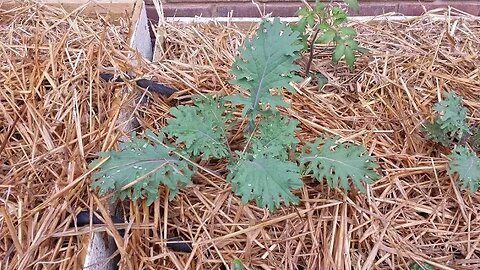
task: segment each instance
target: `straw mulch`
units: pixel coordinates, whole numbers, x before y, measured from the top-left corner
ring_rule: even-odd
[[[129,32],[130,19],[82,16],[84,6],[72,12],[56,8],[23,2],[18,8],[6,10],[0,8],[0,221],[0,269],[80,269],[75,258],[83,249],[78,237],[54,237],[56,233],[73,230],[69,227],[80,210],[99,208],[89,188],[89,176],[88,163],[98,151],[112,148],[120,135],[115,121],[122,98],[120,90],[100,81],[99,71],[113,71],[113,67],[128,67],[131,60],[127,58],[130,50],[126,42]]]
[[[122,269],[228,269],[234,258],[239,258],[251,269],[406,269],[413,261],[428,262],[439,269],[480,269],[480,220],[478,213],[479,194],[459,190],[455,178],[446,175],[448,149],[427,141],[420,131],[421,123],[432,116],[432,106],[445,90],[454,90],[464,98],[472,122],[478,121],[480,86],[480,21],[463,14],[438,11],[439,16],[431,14],[407,21],[376,21],[354,24],[360,34],[359,41],[371,51],[358,59],[356,70],[349,72],[343,65],[331,66],[329,58],[331,47],[318,47],[313,69],[330,79],[328,84],[320,90],[314,80],[299,86],[299,93],[286,96],[293,106],[282,111],[299,120],[302,126],[298,136],[303,144],[322,134],[340,136],[344,140],[365,145],[380,162],[382,178],[364,194],[328,189],[325,184],[305,179],[305,187],[296,193],[302,198],[300,205],[270,213],[251,204],[242,205],[223,178],[225,164],[200,163],[205,169],[195,177],[193,186],[185,189],[170,203],[165,196],[149,208],[140,202],[125,205],[130,228],[124,239],[117,237]],[[113,85],[100,82],[97,73],[106,66],[114,66],[117,72],[126,72],[119,59],[126,58],[117,28],[109,24],[99,32],[98,24],[79,17],[68,17],[57,10],[26,10],[1,14],[2,73],[0,142],[8,141],[1,149],[0,192],[0,243],[1,269],[77,269],[82,246],[76,229],[69,226],[80,209],[107,209],[107,199],[97,197],[89,188],[88,161],[95,157],[96,151],[112,148],[121,132],[115,124],[117,114]],[[158,129],[164,126],[171,106],[188,103],[192,94],[233,93],[235,88],[228,84],[230,66],[243,39],[253,33],[228,25],[193,25],[165,24],[164,55],[158,62],[137,68],[135,72],[177,88],[179,92],[169,99],[148,92],[149,102],[138,106],[139,123],[142,128]],[[171,234],[179,234],[193,241],[193,253],[187,254],[174,252],[166,248],[163,239]],[[51,16],[67,18],[53,28],[52,43],[35,32],[53,26]],[[36,11],[28,21],[18,13]]]

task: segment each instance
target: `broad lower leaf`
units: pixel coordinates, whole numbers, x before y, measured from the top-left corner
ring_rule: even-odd
[[[347,65],[351,70],[353,67],[356,59],[355,56],[354,51],[348,46],[346,46],[344,51],[345,59]]]
[[[316,40],[316,43],[327,44],[333,41],[337,33],[334,29],[330,29],[326,31]]]
[[[294,32],[277,18],[272,22],[264,21],[252,40],[247,40],[244,47],[233,64],[231,71],[237,78],[230,83],[241,86],[241,95],[243,99],[233,98],[227,98],[231,101],[244,106],[243,114],[245,115],[250,113],[253,117],[263,107],[269,105],[274,111],[276,106],[287,106],[287,103],[283,101],[282,97],[272,95],[271,90],[285,88],[293,93],[295,89],[288,84],[302,79],[294,73],[300,69],[294,62],[299,56],[298,52],[303,49],[303,45],[297,43],[300,33]]]
[[[378,166],[367,152],[364,147],[347,143],[337,144],[335,139],[328,140],[318,149],[321,142],[319,138],[315,143],[307,145],[307,149],[305,150],[300,158],[300,162],[305,168],[306,174],[312,174],[315,179],[319,181],[326,179],[328,184],[331,188],[335,188],[340,185],[344,190],[349,190],[350,186],[348,181],[351,180],[356,187],[361,191],[365,191],[363,183],[371,184],[379,178],[375,170]],[[306,153],[309,148],[310,153]]]
[[[170,200],[178,193],[180,185],[181,186],[190,184],[194,171],[185,160],[181,159],[174,154],[174,149],[158,143],[151,143],[146,137],[138,139],[134,133],[131,142],[121,143],[121,151],[111,151],[98,153],[99,158],[90,163],[91,168],[101,164],[98,170],[92,176],[92,183],[91,185],[94,190],[98,189],[100,196],[113,191],[113,200],[117,199],[124,200],[128,198],[134,201],[145,198],[148,206],[159,197],[159,186],[162,184],[170,188]],[[150,133],[149,137],[154,139],[155,142],[163,141],[163,137]],[[104,158],[108,158],[104,163]]]
[[[253,199],[254,199],[259,207],[265,207],[272,211],[280,206],[282,200],[287,207],[292,203],[298,203],[299,199],[291,191],[302,187],[303,183],[300,178],[299,166],[292,162],[259,155],[240,154],[240,160],[235,164],[229,166],[229,174],[226,179],[232,183],[232,188],[235,194],[241,197],[244,204]]]
[[[359,44],[356,40],[352,39],[345,39],[344,41],[347,46],[351,48],[351,49],[355,51],[359,51]]]
[[[345,44],[341,43],[339,43],[335,48],[332,57],[332,62],[335,64],[337,64],[340,59],[344,56],[345,52],[345,48],[346,48]]]
[[[277,158],[284,160],[288,158],[288,149],[294,149],[299,140],[295,136],[295,132],[297,128],[298,121],[294,119],[290,119],[277,113],[264,117],[260,123],[251,141],[252,147],[252,152],[256,155],[262,155]]]
[[[351,27],[342,27],[341,26],[340,31],[342,34],[351,38],[354,38],[357,34],[357,33],[355,29]]]
[[[195,98],[193,106],[185,106],[183,105],[171,108],[170,113],[175,117],[168,120],[168,125],[162,131],[166,133],[169,137],[176,137],[176,143],[185,143],[185,151],[194,156],[198,156],[202,155],[202,159],[208,159],[209,157],[218,158],[228,157],[229,153],[228,147],[226,143],[227,139],[227,123],[229,116],[225,114],[225,110],[224,103],[222,99],[215,100],[211,97]]]
[[[448,171],[450,175],[458,173],[462,188],[469,189],[473,192],[477,191],[480,184],[480,160],[473,151],[468,148],[464,146],[458,146],[449,156],[450,161],[449,164],[449,169]]]

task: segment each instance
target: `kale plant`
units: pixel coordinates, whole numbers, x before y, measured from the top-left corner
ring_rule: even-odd
[[[433,141],[448,146],[454,140],[460,141],[463,136],[470,133],[468,125],[466,121],[467,111],[465,107],[463,106],[461,98],[457,96],[454,92],[447,92],[443,101],[439,102],[434,105],[434,110],[437,114],[437,115],[433,122],[425,122],[425,132],[428,138]]]
[[[457,173],[461,183],[461,187],[473,191],[477,191],[480,184],[480,160],[476,154],[474,149],[478,149],[480,135],[478,127],[469,127],[466,119],[467,115],[467,109],[463,106],[462,99],[455,92],[444,92],[445,99],[437,103],[433,106],[436,115],[432,122],[425,122],[423,131],[426,135],[428,139],[446,146],[451,146],[454,148],[449,157],[448,173],[451,175]]]
[[[302,175],[310,174],[319,181],[326,179],[329,186],[333,188],[340,186],[346,190],[350,189],[349,180],[360,190],[364,190],[364,184],[373,183],[378,177],[375,171],[376,165],[364,147],[351,144],[338,143],[333,139],[324,142],[320,140],[306,146],[303,152],[298,153],[298,161],[288,154],[297,149],[299,142],[295,134],[298,129],[298,121],[280,113],[276,108],[290,106],[283,98],[283,91],[295,92],[290,83],[301,80],[297,73],[300,68],[294,63],[303,47],[298,42],[299,33],[292,30],[279,20],[263,21],[253,40],[248,40],[233,64],[231,72],[237,78],[230,83],[240,88],[237,94],[226,97],[196,97],[192,106],[181,105],[169,110],[172,117],[159,134],[167,134],[168,140],[161,135],[155,135],[149,130],[141,140],[134,135],[131,142],[122,144],[122,150],[99,153],[100,158],[93,162],[99,169],[93,176],[92,188],[98,188],[101,195],[112,190],[119,199],[133,199],[146,198],[149,204],[158,197],[158,185],[163,184],[172,190],[171,195],[176,195],[179,187],[189,184],[194,171],[191,160],[222,160],[228,162],[226,179],[232,186],[233,192],[240,197],[243,203],[254,200],[258,206],[274,210],[283,204],[288,205],[298,203],[299,199],[293,192],[303,186]],[[244,149],[233,151],[228,143],[237,120],[232,115],[237,109],[242,111],[242,117],[248,120],[248,125],[242,130],[243,138],[240,143]],[[167,145],[166,141],[175,141],[174,146]]]

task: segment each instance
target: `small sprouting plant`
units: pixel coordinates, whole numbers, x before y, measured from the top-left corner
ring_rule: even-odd
[[[243,264],[241,260],[237,258],[236,260],[235,258],[232,264],[232,270],[246,270],[246,269]]]
[[[298,203],[299,199],[293,192],[303,186],[302,175],[310,175],[319,181],[325,179],[331,188],[341,187],[346,190],[350,189],[349,180],[363,192],[365,184],[373,183],[379,177],[375,171],[377,166],[364,147],[346,143],[339,143],[337,139],[319,140],[312,144],[308,144],[295,158],[288,154],[296,151],[299,141],[295,135],[298,128],[298,121],[280,113],[277,107],[289,107],[282,94],[284,90],[295,92],[294,88],[289,84],[302,79],[295,74],[301,68],[293,62],[298,59],[302,46],[297,43],[299,33],[292,30],[276,18],[272,22],[264,21],[252,40],[248,40],[233,64],[231,72],[236,78],[230,83],[239,87],[238,94],[225,97],[195,97],[193,106],[178,106],[169,110],[172,117],[157,136],[148,130],[142,139],[134,137],[131,142],[122,144],[122,150],[100,153],[99,157],[108,159],[97,159],[91,165],[100,168],[93,176],[92,187],[98,188],[101,195],[112,190],[118,199],[132,199],[147,198],[147,203],[153,202],[158,196],[158,185],[163,184],[172,190],[171,199],[178,191],[179,186],[188,185],[194,172],[192,160],[222,160],[227,162],[227,171],[226,179],[232,186],[233,193],[241,197],[243,204],[254,200],[258,206],[274,210],[282,204],[288,205]],[[234,112],[241,109],[243,118],[249,122],[240,131],[243,136],[240,142],[241,149],[235,151],[230,145],[231,135],[239,132],[232,130],[240,120],[233,117]],[[174,141],[174,145],[168,145],[167,141]]]
[[[433,141],[441,144],[447,146],[455,140],[459,141],[465,135],[470,133],[468,125],[466,121],[467,111],[465,107],[463,106],[461,98],[457,96],[454,92],[446,92],[444,100],[435,104],[433,108],[437,115],[433,122],[425,122],[425,131],[428,138]]]
[[[314,8],[305,7],[299,10],[297,14],[300,18],[298,23],[292,25],[291,28],[300,33],[299,40],[305,51],[309,52],[309,57],[306,68],[306,76],[309,76],[311,64],[314,56],[314,44],[329,44],[333,42],[335,47],[332,53],[332,63],[337,64],[341,59],[345,59],[347,65],[351,70],[354,66],[357,52],[361,53],[366,52],[365,48],[360,47],[358,41],[355,40],[357,33],[354,28],[346,26],[348,15],[346,11],[339,7],[334,7],[328,8],[321,2],[317,0],[315,4]],[[357,11],[359,7],[357,0],[344,0],[352,10]]]
[[[453,146],[454,148],[449,156],[448,174],[452,175],[457,173],[461,183],[461,187],[473,191],[477,191],[480,184],[480,160],[473,149],[478,149],[479,139],[480,136],[478,127],[469,127],[467,120],[467,110],[463,105],[462,99],[455,92],[446,92],[444,100],[437,103],[433,107],[436,114],[432,122],[425,122],[423,131],[426,135],[428,139],[446,146]]]
[[[409,270],[435,270],[435,267],[428,263],[414,263],[409,266]]]

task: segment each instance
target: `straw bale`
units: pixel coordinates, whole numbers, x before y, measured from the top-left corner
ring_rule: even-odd
[[[405,269],[414,261],[428,262],[440,269],[480,269],[480,220],[478,216],[479,194],[459,190],[455,178],[446,175],[448,149],[429,142],[420,132],[421,122],[432,117],[432,106],[445,90],[454,90],[463,97],[469,111],[469,122],[478,121],[480,78],[480,22],[464,14],[443,11],[409,20],[355,23],[361,45],[370,49],[369,53],[359,57],[355,70],[349,72],[343,65],[331,66],[330,61],[331,46],[318,46],[312,68],[330,80],[321,90],[315,80],[298,86],[300,93],[285,95],[292,105],[284,113],[299,120],[301,128],[297,135],[303,144],[320,135],[338,135],[344,140],[365,145],[380,163],[382,178],[364,194],[353,191],[346,194],[305,177],[305,187],[298,191],[302,203],[294,207],[283,208],[272,214],[251,204],[242,205],[225,181],[225,164],[204,161],[192,187],[186,188],[172,201],[167,201],[166,190],[160,189],[162,196],[150,209],[140,202],[122,205],[129,222],[126,236],[118,242],[122,269],[225,269],[238,257],[251,269]],[[22,22],[10,12],[10,21],[2,19],[2,70],[1,77],[6,88],[1,90],[2,130],[0,141],[8,140],[1,152],[0,252],[4,269],[20,269],[31,266],[35,269],[73,269],[81,247],[78,236],[91,230],[112,230],[111,226],[77,229],[68,226],[80,209],[97,209],[108,202],[105,198],[98,199],[88,188],[90,171],[85,167],[96,151],[113,147],[118,136],[112,102],[112,85],[99,82],[98,72],[107,65],[122,71],[123,55],[113,25],[96,32],[92,24],[84,24],[80,31],[72,31],[78,20],[64,20],[68,34],[56,34],[51,38],[59,41],[48,43],[45,38],[32,43],[24,37],[39,27],[48,28],[50,19],[45,14]],[[136,73],[179,90],[169,100],[148,92],[149,102],[138,106],[139,122],[142,128],[158,129],[165,126],[169,108],[179,104],[189,104],[191,95],[233,93],[238,90],[228,84],[230,66],[242,42],[253,31],[242,31],[232,25],[214,24],[183,25],[166,23],[162,58],[157,62],[134,69]],[[175,233],[193,241],[193,252],[188,255],[166,249],[164,238]],[[21,49],[31,53],[30,58],[23,56]],[[48,16],[59,16],[54,11],[47,11]],[[7,126],[14,126],[11,136]],[[306,64],[306,56],[298,64]],[[238,143],[238,136],[230,140]]]

